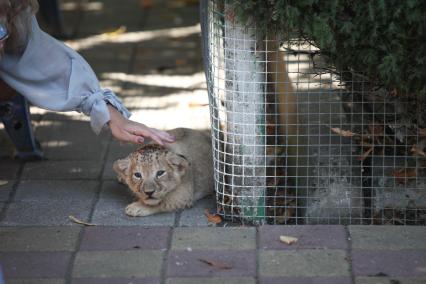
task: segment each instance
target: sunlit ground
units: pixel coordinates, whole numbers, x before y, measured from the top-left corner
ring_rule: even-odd
[[[101,27],[95,32],[88,34],[84,29],[85,22],[81,23],[81,28],[83,32],[73,39],[64,42],[84,56],[95,71],[103,88],[108,88],[117,93],[126,107],[133,113],[131,119],[161,129],[169,129],[179,127],[187,127],[199,129],[209,129],[208,100],[204,73],[201,67],[200,32],[200,26],[198,22],[186,22],[184,13],[188,13],[185,1],[165,1],[167,7],[156,7],[177,11],[168,19],[161,19],[162,15],[159,10],[149,10],[148,16],[142,14],[153,7],[146,8],[150,1],[139,1],[139,13],[141,18],[148,17],[147,24],[137,27],[135,19],[126,19],[125,14],[136,7],[136,1],[123,1],[123,11],[117,11],[117,19],[111,18],[111,23]],[[93,22],[93,26],[99,25],[96,19],[109,14],[108,5],[110,1],[82,1],[62,1],[62,10],[66,19],[73,25],[73,15],[79,11],[84,10],[86,22]],[[79,121],[88,121],[87,117],[74,112],[61,113],[64,118]],[[33,114],[43,115],[50,112],[34,107],[30,107]],[[130,3],[133,8],[125,6],[125,2]],[[94,19],[90,19],[88,15],[93,15]],[[151,18],[154,24],[148,24]],[[52,142],[48,146],[53,146]]]

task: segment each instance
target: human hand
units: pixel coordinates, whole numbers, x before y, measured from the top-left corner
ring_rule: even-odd
[[[148,127],[146,125],[129,120],[121,115],[112,105],[108,105],[110,116],[110,120],[108,123],[113,136],[117,139],[123,142],[131,142],[137,144],[141,144],[145,142],[145,138],[150,138],[154,141],[160,145],[164,145],[164,143],[171,143],[175,141],[175,137],[163,131]]]

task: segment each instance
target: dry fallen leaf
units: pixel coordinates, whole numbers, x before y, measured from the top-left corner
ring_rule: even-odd
[[[296,243],[298,240],[298,238],[293,237],[289,236],[285,236],[283,235],[281,236],[280,237],[280,241],[288,245],[290,245]]]
[[[151,0],[141,0],[140,3],[142,7],[148,9],[152,8],[153,4],[153,1]]]
[[[205,103],[192,102],[189,102],[188,105],[188,107],[192,108],[195,107],[204,107],[209,105]]]
[[[210,214],[208,209],[205,209],[205,214],[207,218],[207,221],[210,223],[218,224],[222,222],[222,219],[220,215],[216,214]]]
[[[8,184],[8,181],[4,180],[0,180],[0,186],[2,186]]]
[[[84,225],[87,226],[95,226],[95,224],[89,223],[82,221],[71,215],[69,215],[69,219],[74,222],[78,224]]]
[[[370,155],[374,148],[372,147],[371,147],[366,151],[362,154],[362,155],[357,158],[359,161],[363,161]]]
[[[200,259],[198,260],[209,265],[210,266],[220,269],[227,270],[232,269],[232,267],[228,265],[223,262],[214,260],[206,259]]]
[[[424,152],[422,148],[416,145],[413,145],[411,149],[411,153],[412,152],[416,155],[422,156],[426,157],[426,153]]]
[[[410,178],[415,177],[417,176],[416,169],[401,169],[393,172],[392,175],[395,177],[396,181],[397,182],[401,184],[406,184],[409,177]]]
[[[352,137],[356,135],[358,135],[348,130],[343,130],[339,128],[331,128],[331,130],[335,133],[344,137]]]

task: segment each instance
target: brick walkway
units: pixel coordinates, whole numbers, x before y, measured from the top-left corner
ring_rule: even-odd
[[[135,146],[120,145],[106,132],[97,137],[91,131],[86,117],[73,113],[61,114],[32,108],[36,136],[43,146],[47,159],[41,162],[21,163],[11,160],[12,147],[5,137],[4,131],[0,129],[0,180],[9,182],[0,187],[0,261],[7,283],[224,283],[426,283],[426,227],[313,226],[209,227],[203,213],[205,208],[215,208],[213,198],[206,198],[188,210],[142,218],[125,217],[124,208],[132,199],[125,186],[118,184],[111,169],[112,161],[128,154]],[[166,129],[180,126],[208,130],[209,122],[206,91],[201,62],[198,20],[198,7],[187,0],[152,1],[126,0],[88,1],[83,19],[79,18],[72,1],[66,0],[63,7],[68,26],[79,22],[78,38],[68,43],[87,59],[96,71],[103,85],[116,91],[134,114],[134,118],[151,126]],[[291,246],[278,241],[281,235],[297,237],[299,241]],[[96,225],[89,227],[75,224],[69,219],[69,215]]]

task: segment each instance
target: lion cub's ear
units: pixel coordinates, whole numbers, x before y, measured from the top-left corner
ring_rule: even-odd
[[[124,181],[125,181],[127,176],[128,176],[128,171],[130,167],[131,161],[130,156],[123,159],[119,159],[114,162],[113,167],[114,171],[117,173],[118,177],[119,180]]]
[[[167,162],[175,169],[182,174],[184,174],[189,166],[190,164],[188,160],[182,155],[179,155],[172,152],[168,152],[166,156]]]

